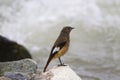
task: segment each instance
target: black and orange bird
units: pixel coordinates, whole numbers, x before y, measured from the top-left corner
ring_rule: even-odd
[[[67,26],[62,29],[60,34],[55,42],[53,46],[50,54],[47,62],[44,68],[43,72],[47,71],[46,70],[46,69],[51,61],[52,60],[58,58],[60,63],[60,66],[64,66],[64,62],[63,64],[60,58],[62,56],[68,51],[70,40],[70,33],[72,29],[75,29],[73,27]]]

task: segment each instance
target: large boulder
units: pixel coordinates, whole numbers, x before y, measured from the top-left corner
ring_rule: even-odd
[[[27,75],[35,73],[37,70],[37,63],[31,59],[24,59],[22,60],[17,61],[5,62],[0,62],[0,76],[6,76],[4,75],[13,76],[13,74],[15,74],[14,77],[16,75],[17,77],[20,72],[20,74],[23,73]]]
[[[28,58],[30,58],[31,60],[32,57],[28,51],[25,47],[15,42],[4,37],[0,35],[0,62],[14,61],[23,59]]]

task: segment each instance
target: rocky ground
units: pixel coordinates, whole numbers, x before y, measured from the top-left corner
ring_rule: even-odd
[[[8,62],[1,62],[0,65],[0,80],[81,80],[81,78],[68,66],[55,66],[51,69],[47,70],[46,72],[42,72],[41,70],[37,68],[37,64],[34,60],[30,59],[23,59],[23,60]]]

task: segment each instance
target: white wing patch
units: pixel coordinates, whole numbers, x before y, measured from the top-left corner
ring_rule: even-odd
[[[58,52],[60,49],[60,47],[55,47],[52,53]]]

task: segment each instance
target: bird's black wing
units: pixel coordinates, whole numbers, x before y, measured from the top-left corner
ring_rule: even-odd
[[[52,49],[49,57],[45,67],[44,68],[43,72],[45,72],[47,67],[54,56],[57,52],[58,52],[65,46],[66,42],[67,41],[64,41],[56,45],[54,45]]]
[[[57,45],[53,46],[52,50],[51,51],[51,55],[53,55],[58,52],[65,46],[66,42],[67,41],[64,41],[62,42]]]

